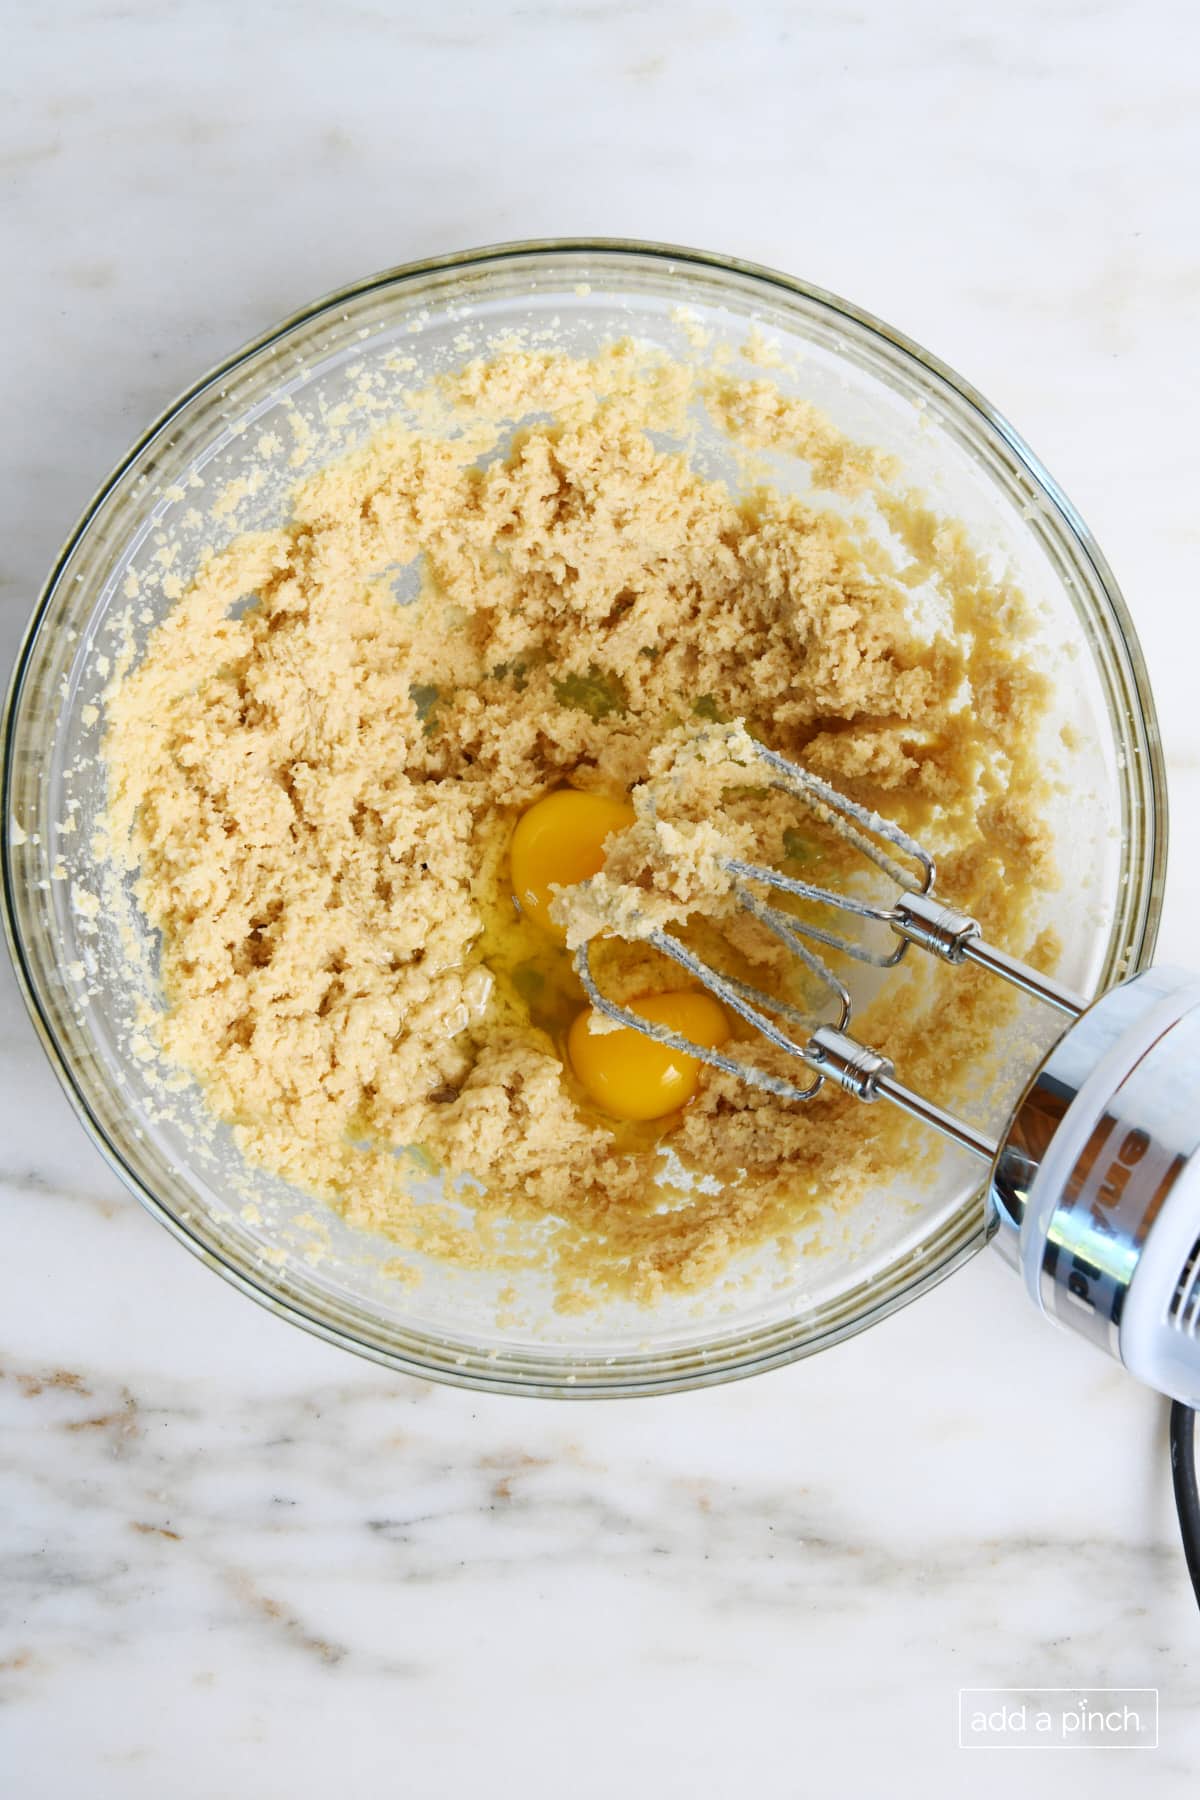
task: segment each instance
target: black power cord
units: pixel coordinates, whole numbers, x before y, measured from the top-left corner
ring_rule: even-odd
[[[1196,1598],[1200,1605],[1200,1489],[1198,1485],[1195,1444],[1197,1417],[1195,1410],[1175,1399],[1170,1409],[1169,1440],[1174,1494],[1186,1564]]]

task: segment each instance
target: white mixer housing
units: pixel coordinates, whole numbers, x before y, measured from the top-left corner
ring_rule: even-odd
[[[1072,1025],[1034,1076],[1005,1136],[993,1170],[992,1199],[1000,1226],[998,1242],[1021,1271],[1030,1297],[1042,1311],[1107,1350],[1149,1386],[1195,1407],[1200,1405],[1200,1116],[1195,1099],[1200,1068],[1200,979],[1166,968],[1150,970],[1102,996]]]

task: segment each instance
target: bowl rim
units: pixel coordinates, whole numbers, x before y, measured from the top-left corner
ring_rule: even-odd
[[[422,276],[530,258],[606,254],[730,273],[811,302],[873,336],[942,384],[1001,439],[1053,506],[1091,568],[1128,661],[1146,743],[1144,770],[1153,803],[1143,877],[1145,897],[1137,940],[1130,948],[1128,974],[1144,968],[1152,957],[1160,922],[1168,843],[1166,770],[1156,708],[1140,643],[1123,594],[1094,536],[1062,489],[1013,426],[974,386],[912,338],[830,290],[756,262],[675,244],[611,237],[559,237],[505,242],[403,263],[342,286],[299,308],[216,363],[166,406],[111,469],[82,510],[53,562],[19,643],[0,720],[0,891],[5,939],[27,1011],[52,1068],[84,1129],[120,1180],[178,1241],[241,1292],[308,1333],[398,1372],[470,1389],[529,1397],[618,1398],[666,1394],[743,1378],[791,1363],[863,1331],[925,1293],[976,1253],[988,1239],[984,1182],[932,1239],[921,1240],[920,1255],[935,1249],[919,1273],[813,1337],[798,1337],[795,1319],[765,1329],[765,1348],[712,1364],[695,1348],[662,1358],[622,1359],[619,1379],[601,1378],[582,1372],[550,1375],[551,1362],[527,1364],[529,1375],[478,1355],[473,1364],[397,1352],[320,1318],[255,1278],[195,1235],[134,1173],[95,1116],[42,1004],[17,925],[9,803],[14,723],[33,649],[65,569],[98,514],[130,468],[193,402],[274,343],[347,302]]]

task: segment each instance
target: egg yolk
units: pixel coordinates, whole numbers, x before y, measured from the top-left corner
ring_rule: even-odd
[[[550,918],[551,887],[576,885],[599,872],[603,865],[605,840],[633,823],[636,814],[626,802],[564,788],[547,795],[524,813],[516,825],[510,848],[511,887],[524,915],[562,942],[566,933]]]
[[[603,1111],[618,1119],[646,1121],[662,1117],[682,1107],[696,1092],[702,1066],[699,1059],[672,1049],[631,1028],[593,1033],[589,1028],[594,1009],[587,1008],[575,1018],[568,1035],[568,1053],[576,1076],[590,1097]],[[721,1005],[709,995],[694,991],[645,996],[629,1003],[629,1010],[650,1022],[661,1024],[705,1047],[717,1049],[729,1039],[728,1021]]]

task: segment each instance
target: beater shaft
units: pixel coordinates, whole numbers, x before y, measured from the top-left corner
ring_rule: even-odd
[[[883,1098],[991,1164],[999,1148],[998,1142],[896,1080],[892,1061],[834,1028],[823,1026],[816,1029],[804,1051],[804,1060],[856,1098],[868,1102]]]
[[[899,936],[954,966],[970,960],[1034,997],[1074,1017],[1080,1016],[1086,1004],[1064,986],[983,940],[977,920],[942,903],[931,893],[902,893],[887,916],[887,921]]]
[[[967,946],[965,958],[999,976],[1010,984],[1073,1018],[1078,1018],[1086,1008],[1086,1002],[1050,977],[980,939]]]

